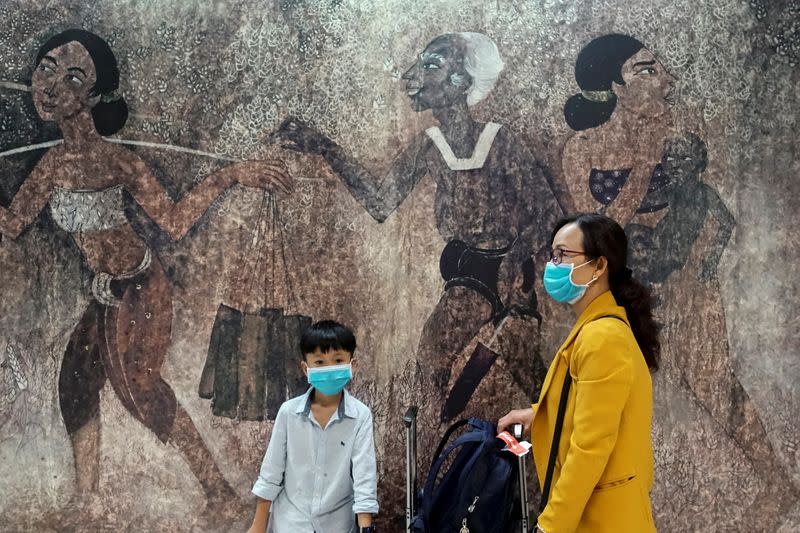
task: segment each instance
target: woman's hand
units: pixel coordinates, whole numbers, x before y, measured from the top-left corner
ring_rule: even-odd
[[[273,160],[260,160],[246,161],[234,164],[230,168],[234,174],[236,182],[244,186],[262,189],[272,191],[278,189],[287,194],[292,192],[294,188],[294,181],[283,161],[277,159]]]
[[[304,122],[295,118],[291,117],[286,119],[276,131],[271,135],[271,140],[279,142],[282,147],[288,149],[300,152],[321,155],[330,148],[331,142],[328,138]]]
[[[527,408],[525,409],[519,409],[511,411],[500,419],[497,424],[497,431],[499,433],[507,429],[514,424],[523,424],[523,433],[525,434],[529,433],[534,413],[532,408]]]

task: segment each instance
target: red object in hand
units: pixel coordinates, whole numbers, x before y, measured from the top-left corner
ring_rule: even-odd
[[[522,456],[528,453],[529,449],[529,446],[527,447],[522,444],[515,439],[508,431],[504,431],[497,435],[497,437],[505,442],[508,450],[518,456]]]

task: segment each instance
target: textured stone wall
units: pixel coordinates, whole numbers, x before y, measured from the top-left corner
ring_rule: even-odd
[[[0,1],[0,205],[6,207],[42,167],[73,189],[97,189],[123,182],[128,234],[108,236],[97,257],[87,257],[87,238],[63,230],[46,207],[19,236],[0,242],[0,531],[125,530],[242,530],[250,519],[250,491],[271,430],[270,409],[297,388],[294,354],[286,353],[303,321],[334,318],[355,328],[360,366],[352,390],[375,411],[383,531],[402,531],[404,456],[400,416],[408,403],[422,404],[421,453],[424,459],[451,417],[473,414],[493,419],[528,403],[573,319],[567,310],[550,302],[525,258],[539,254],[554,219],[591,201],[588,169],[603,171],[598,187],[624,169],[646,186],[628,202],[636,210],[669,139],[700,139],[707,149],[707,165],[684,182],[669,176],[651,198],[663,204],[648,213],[623,216],[635,252],[659,258],[654,267],[639,255],[635,275],[647,280],[658,298],[657,318],[663,325],[663,366],[654,376],[655,518],[660,531],[797,531],[800,526],[800,387],[796,215],[800,196],[798,152],[798,2],[626,1],[287,0],[271,2],[124,0],[84,2]],[[67,27],[89,30],[107,41],[119,63],[121,95],[129,105],[129,120],[113,138],[145,144],[118,144],[86,167],[51,146],[7,153],[63,137],[55,123],[41,120],[29,90],[39,46]],[[607,134],[592,129],[575,132],[564,119],[564,104],[581,89],[575,79],[577,54],[594,38],[615,32],[638,38],[672,80],[665,110]],[[177,241],[133,192],[125,158],[138,158],[153,178],[145,188],[179,200],[237,160],[282,159],[295,179],[291,194],[235,185],[206,198],[209,208],[176,216],[191,228]],[[460,101],[471,82],[463,73],[464,40],[435,38],[457,32],[478,32],[494,40],[504,67],[485,98],[467,109]],[[66,430],[63,404],[78,397],[64,382],[64,361],[102,361],[98,415],[76,430]],[[120,264],[146,247],[155,259],[141,279],[113,280],[109,291],[131,308],[98,305],[98,264]],[[456,158],[470,159],[485,121],[502,125],[483,163],[455,172],[424,130],[439,125]],[[462,114],[426,111],[418,85],[433,82],[423,53],[432,42],[459,73],[427,91]],[[476,274],[460,262],[446,284],[439,256],[454,239],[481,250],[512,248],[476,259]],[[73,349],[92,308],[103,316],[95,359],[81,359]],[[123,385],[136,372],[159,384],[157,368],[176,401],[163,409],[154,387]],[[503,321],[503,311],[513,302],[529,313]],[[155,295],[151,309],[135,298],[137,289]],[[128,368],[111,377],[115,356]],[[363,183],[384,183],[371,197]],[[460,375],[478,380],[465,390]]]

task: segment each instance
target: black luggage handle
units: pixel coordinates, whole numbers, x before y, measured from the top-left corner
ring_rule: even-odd
[[[411,427],[416,421],[418,410],[418,406],[410,406],[406,412],[403,417],[404,424],[407,429]]]
[[[527,485],[527,471],[525,461],[528,455],[517,456],[518,466],[518,486],[520,502],[520,509],[521,513],[520,522],[520,529],[522,533],[529,533],[529,519],[530,521]],[[523,428],[522,424],[513,424],[513,437],[519,441],[523,439]]]
[[[406,530],[410,531],[412,521],[416,513],[416,495],[417,475],[416,425],[418,410],[418,406],[410,406],[402,418],[406,429]]]

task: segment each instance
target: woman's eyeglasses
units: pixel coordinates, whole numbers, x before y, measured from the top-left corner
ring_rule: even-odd
[[[554,264],[557,265],[561,264],[565,256],[569,257],[581,255],[585,255],[585,253],[581,251],[568,250],[568,249],[557,248],[551,251],[549,260]]]

